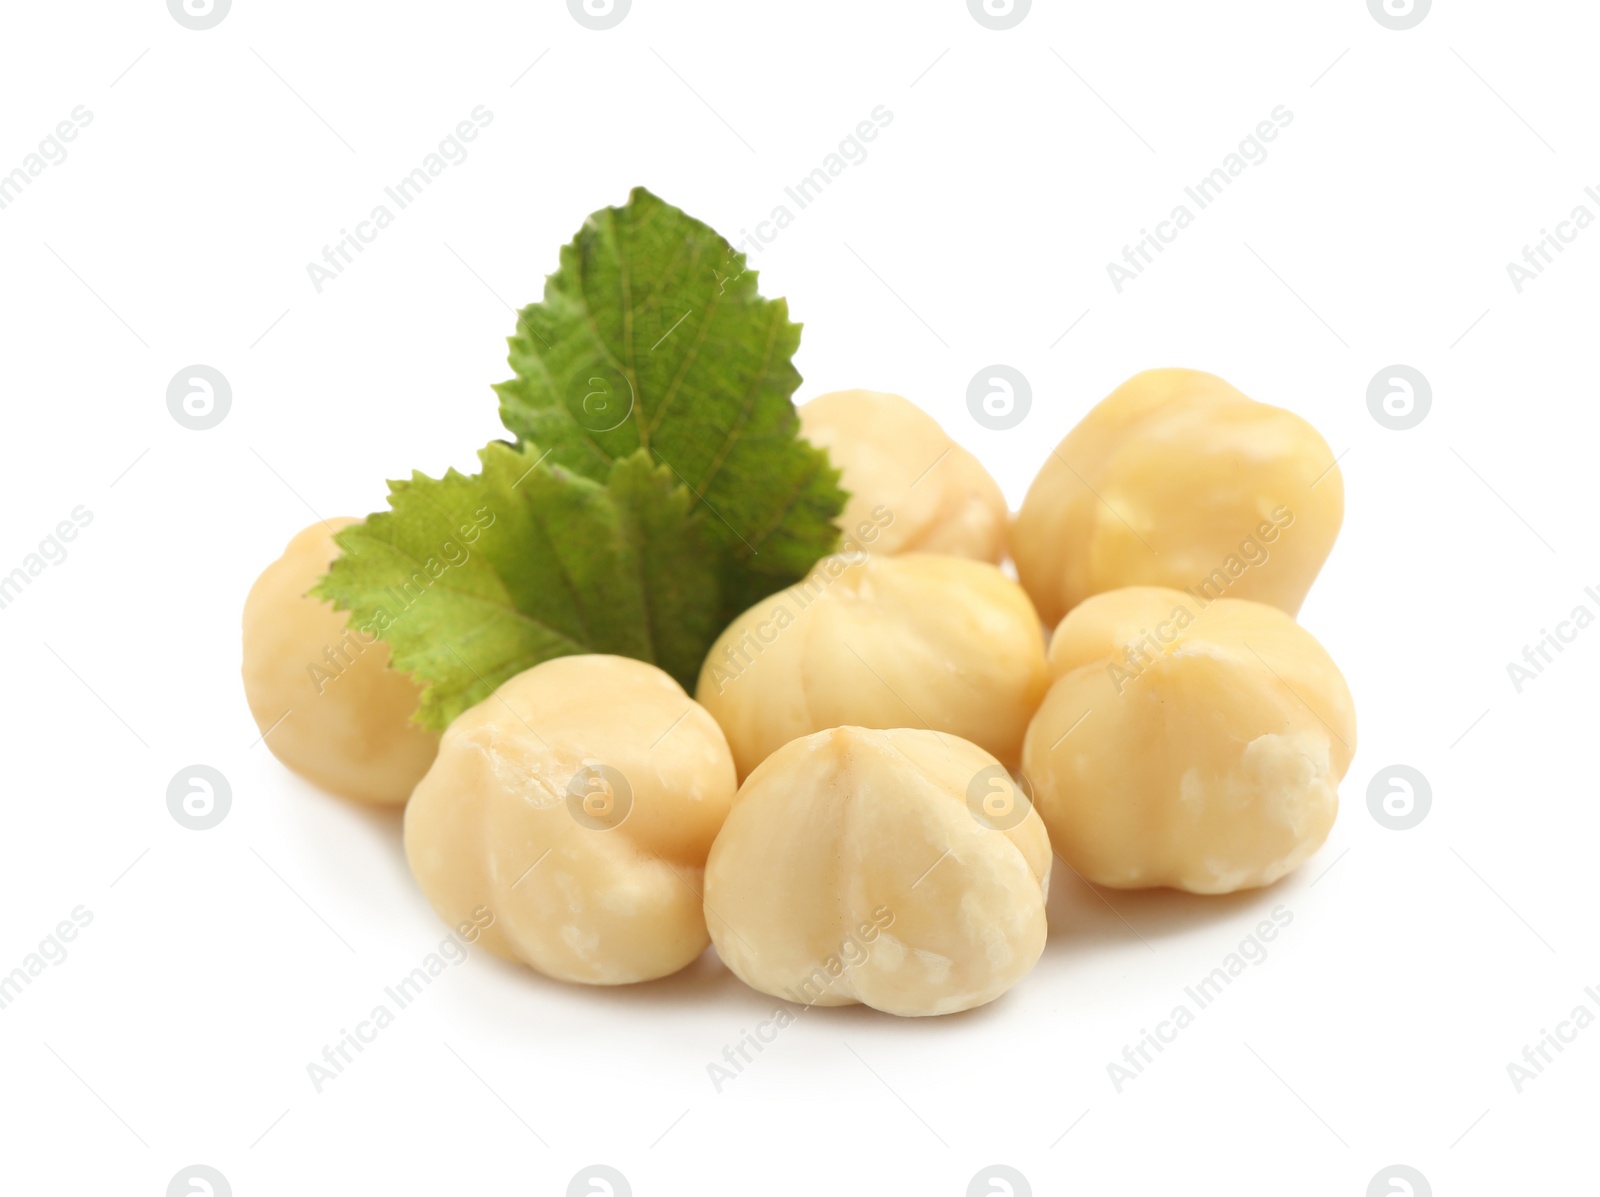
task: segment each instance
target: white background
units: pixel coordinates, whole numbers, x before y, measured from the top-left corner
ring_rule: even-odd
[[[1505,266],[1600,184],[1593,114],[1594,6],[1452,0],[1405,33],[1385,29],[1359,0],[1045,4],[1007,33],[984,29],[959,2],[636,3],[616,29],[586,30],[558,3],[403,4],[240,0],[214,30],[185,30],[158,1],[7,5],[0,42],[0,173],[18,165],[79,104],[94,120],[0,216],[5,573],[80,504],[94,522],[0,617],[8,808],[0,848],[0,971],[10,971],[79,904],[94,921],[0,1016],[0,1190],[161,1195],[182,1165],[212,1164],[239,1194],[550,1193],[597,1160],[622,1169],[635,1193],[962,1194],[981,1166],[1009,1163],[1043,1193],[1361,1194],[1386,1164],[1417,1167],[1437,1194],[1592,1191],[1600,1029],[1590,1028],[1519,1095],[1505,1067],[1600,985],[1592,875],[1600,830],[1594,766],[1598,626],[1517,694],[1505,665],[1600,586],[1594,522],[1596,228],[1517,294]],[[1121,379],[1150,365],[1198,366],[1310,419],[1344,457],[1346,526],[1301,616],[1345,670],[1358,704],[1361,740],[1331,840],[1304,868],[1269,891],[1219,899],[1093,891],[1057,870],[1045,958],[1010,996],[963,1017],[900,1021],[863,1009],[809,1011],[719,1095],[705,1067],[773,1008],[708,957],[677,978],[620,992],[569,988],[478,954],[445,975],[320,1096],[305,1068],[445,934],[407,874],[395,816],[352,808],[291,776],[259,744],[238,683],[240,605],[253,576],[312,518],[373,511],[389,477],[463,467],[500,431],[490,384],[507,376],[503,339],[584,217],[641,183],[737,239],[880,104],[894,119],[856,164],[751,263],[804,324],[801,397],[857,385],[910,395],[986,462],[1016,505],[1049,447]],[[1248,973],[1119,1095],[1105,1069],[1280,902],[1294,921]],[[319,295],[305,268],[479,104],[495,119],[455,166]],[[1105,267],[1280,104],[1294,119],[1255,164],[1121,295]],[[1032,380],[1033,411],[1009,433],[981,429],[965,411],[967,380],[998,361]],[[186,831],[166,811],[167,780],[200,761],[231,779],[234,807],[214,831]],[[1387,831],[1367,812],[1367,782],[1396,761],[1427,775],[1434,806],[1414,831]],[[192,362],[216,366],[234,388],[226,421],[195,433],[167,414],[167,381]],[[1431,380],[1433,409],[1412,431],[1386,430],[1367,411],[1368,380],[1398,362]]]

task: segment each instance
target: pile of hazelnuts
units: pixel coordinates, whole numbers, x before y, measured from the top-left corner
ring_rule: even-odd
[[[909,400],[868,390],[824,394],[797,409],[802,434],[827,450],[851,496],[840,520],[842,550],[733,620],[708,652],[693,698],[654,664],[602,654],[554,658],[513,677],[437,735],[413,722],[420,691],[378,641],[350,655],[333,685],[315,686],[304,666],[345,635],[346,615],[307,594],[339,552],[328,523],[303,530],[252,587],[244,612],[244,681],[252,712],[279,760],[323,788],[362,802],[405,805],[405,849],[417,882],[448,925],[487,922],[476,942],[553,978],[592,985],[643,982],[683,969],[712,944],[729,969],[756,990],[805,1005],[864,1004],[902,1016],[950,1013],[993,1001],[1029,972],[1043,951],[1053,858],[1093,885],[1219,894],[1271,884],[1302,864],[1328,836],[1356,741],[1353,702],[1339,669],[1295,616],[1343,521],[1343,480],[1327,444],[1308,423],[1201,372],[1166,368],[1136,375],[1092,409],[1049,455],[1015,517],[986,469]]]

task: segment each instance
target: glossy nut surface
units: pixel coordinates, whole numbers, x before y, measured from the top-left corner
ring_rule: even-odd
[[[1135,375],[1089,412],[1047,458],[1026,497],[1014,525],[1012,551],[1022,581],[1048,625],[1093,594],[1127,586],[1156,585],[1192,590],[1202,600],[1223,597],[1264,601],[1294,615],[1332,548],[1343,517],[1343,483],[1332,452],[1313,426],[1290,412],[1251,400],[1218,377],[1193,370],[1161,369]]]
[[[421,691],[408,675],[389,669],[389,646],[347,625],[348,614],[306,595],[341,552],[332,534],[358,520],[343,518],[316,523],[298,533],[253,584],[244,605],[242,676],[248,705],[270,751],[290,769],[332,792],[361,802],[402,805],[434,758],[438,735],[412,722]]]
[[[1089,598],[1066,617],[1051,640],[1050,665],[1056,680],[1028,730],[1022,766],[1057,853],[1091,883],[1123,888],[1169,886],[1199,893],[1222,893],[1270,884],[1298,866],[1323,843],[1337,814],[1338,790],[1357,742],[1354,709],[1345,680],[1320,644],[1288,615],[1266,604],[1224,598],[1203,606],[1183,591],[1139,586]]]
[[[898,1015],[936,1015],[968,1009],[994,1000],[1027,974],[1042,952],[1046,935],[1045,902],[1052,856],[1044,827],[993,757],[960,738],[919,730],[874,730],[841,726],[793,741],[768,758],[745,782],[708,860],[705,879],[706,916],[719,954],[735,974],[761,992],[809,1005],[864,1004]]]
[[[945,553],[998,564],[1005,552],[1010,513],[1000,488],[975,456],[954,442],[931,416],[900,395],[864,390],[848,390],[821,395],[797,408],[805,438],[826,449],[850,497],[839,520],[845,549],[890,554],[917,551]]]
[[[772,752],[794,738],[845,724],[882,728],[925,727],[967,738],[1012,766],[1018,760],[1024,730],[1044,692],[1047,680],[1042,628],[1024,591],[993,565],[945,555],[911,554],[888,557],[865,554],[824,558],[799,585],[770,596],[735,620],[711,648],[698,681],[697,697],[723,727],[743,778]]]
[[[413,873],[438,914],[450,925],[476,920],[480,906],[493,916],[481,939],[489,949],[558,979],[593,984],[624,984],[672,974],[694,960],[709,943],[700,898],[704,861],[736,792],[733,762],[717,724],[664,672],[650,664],[617,656],[583,655],[550,660],[509,679],[494,695],[460,715],[445,732],[433,767],[417,786],[406,812],[405,848]]]

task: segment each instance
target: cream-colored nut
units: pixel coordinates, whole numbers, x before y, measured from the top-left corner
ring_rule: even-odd
[[[1121,888],[1168,886],[1199,893],[1222,893],[1270,884],[1302,864],[1325,840],[1338,810],[1337,788],[1353,756],[1356,738],[1354,707],[1344,679],[1322,646],[1290,616],[1268,604],[1224,598],[1203,604],[1191,594],[1166,588],[1134,587],[1090,597],[1065,617],[1051,641],[1050,664],[1055,681],[1027,732],[1023,768],[1057,853],[1090,882]]]
[[[839,522],[847,549],[886,554],[920,551],[943,553],[998,563],[1005,553],[1009,515],[1002,491],[975,456],[954,442],[933,418],[900,395],[864,390],[848,390],[821,395],[797,408],[804,436],[826,450],[850,496]]]
[[[1343,483],[1332,452],[1317,431],[1293,413],[1253,401],[1219,378],[1189,369],[1159,369],[1135,375],[1089,412],[1047,459],[1026,496],[1013,530],[1012,549],[1021,580],[1049,625],[1092,594],[1138,584],[1190,589],[1202,602],[1224,596],[1270,603],[1294,615],[1333,546],[1343,516]]]
[[[366,803],[403,804],[434,758],[439,736],[412,721],[422,692],[408,675],[391,669],[389,645],[347,625],[348,614],[307,594],[341,552],[332,535],[357,519],[342,518],[313,524],[292,538],[281,557],[264,570],[249,591],[244,607],[242,676],[248,705],[270,751],[289,768],[331,792]]]
[[[732,757],[718,725],[667,673],[645,662],[605,654],[555,658],[517,675],[454,721],[442,737],[437,761],[417,786],[405,816],[405,848],[415,877],[437,912],[451,925],[493,917],[481,940],[491,950],[558,979],[593,984],[623,984],[665,976],[692,962],[709,943],[699,898],[706,857],[737,790]]]
[[[778,747],[802,735],[846,724],[880,728],[925,727],[970,739],[1008,764],[1016,764],[1027,724],[1047,685],[1042,627],[1023,589],[993,565],[945,555],[911,554],[889,557],[860,553],[823,558],[800,584],[768,597],[736,619],[711,647],[698,680],[697,697],[724,728],[742,778]]]
[[[1044,826],[998,762],[971,742],[929,731],[838,727],[792,741],[768,758],[744,783],[708,860],[705,877],[705,912],[718,953],[736,975],[761,992],[809,1005],[862,1004],[899,1015],[936,1015],[968,1009],[996,999],[1029,972],[1044,949],[1051,850]]]

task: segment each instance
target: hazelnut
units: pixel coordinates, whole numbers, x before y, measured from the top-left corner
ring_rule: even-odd
[[[923,730],[838,727],[794,740],[770,756],[746,779],[706,864],[705,912],[718,953],[736,975],[763,993],[810,1005],[862,1004],[898,1015],[935,1015],[968,1009],[998,998],[1034,966],[1044,947],[1051,852],[1045,828],[997,760],[967,740]]]
[[[1314,428],[1290,412],[1253,401],[1216,376],[1186,369],[1159,369],[1135,375],[1090,411],[1053,451],[1029,489],[1013,530],[1013,553],[1021,581],[1050,625],[1091,595],[1125,586],[1154,585],[1189,589],[1201,603],[1223,597],[1264,601],[1294,615],[1334,544],[1343,516],[1343,483],[1332,452]]]
[[[342,518],[311,525],[292,538],[281,557],[268,566],[253,584],[244,605],[242,675],[248,705],[270,751],[291,770],[343,797],[378,804],[403,804],[435,756],[439,736],[412,721],[422,692],[408,675],[391,669],[389,645],[348,624],[349,615],[307,594],[341,552],[333,533],[360,520]]]
[[[864,389],[824,394],[797,408],[804,436],[826,450],[850,496],[839,520],[846,548],[889,555],[913,551],[943,553],[996,563],[1004,556],[1009,515],[1001,488],[972,454],[953,441],[933,418],[901,396]]]
[[[967,738],[1010,765],[1018,761],[1023,733],[1047,685],[1042,627],[1024,590],[991,564],[950,556],[920,553],[888,557],[860,553],[823,558],[800,584],[768,597],[737,618],[713,644],[700,673],[696,697],[722,725],[742,778],[778,747],[802,735],[846,724],[880,728],[925,727]]]
[[[1156,587],[1133,587],[1095,595],[1073,609],[1056,630],[1050,647],[1051,688],[1027,732],[1022,766],[1057,853],[1089,882],[1120,888],[1167,886],[1209,895],[1270,884],[1300,865],[1323,843],[1337,814],[1337,789],[1355,750],[1354,706],[1343,677],[1321,645],[1285,612],[1262,603],[1226,598],[1203,604],[1186,592]]]
[[[405,848],[413,873],[435,909],[451,926],[472,920],[481,906],[494,917],[481,939],[490,950],[558,979],[593,984],[622,984],[665,976],[692,962],[709,943],[700,900],[704,862],[736,791],[733,761],[717,723],[665,672],[641,660],[605,655],[578,655],[549,660],[506,681],[492,696],[458,716],[442,737],[437,760],[415,789],[405,820]]]

